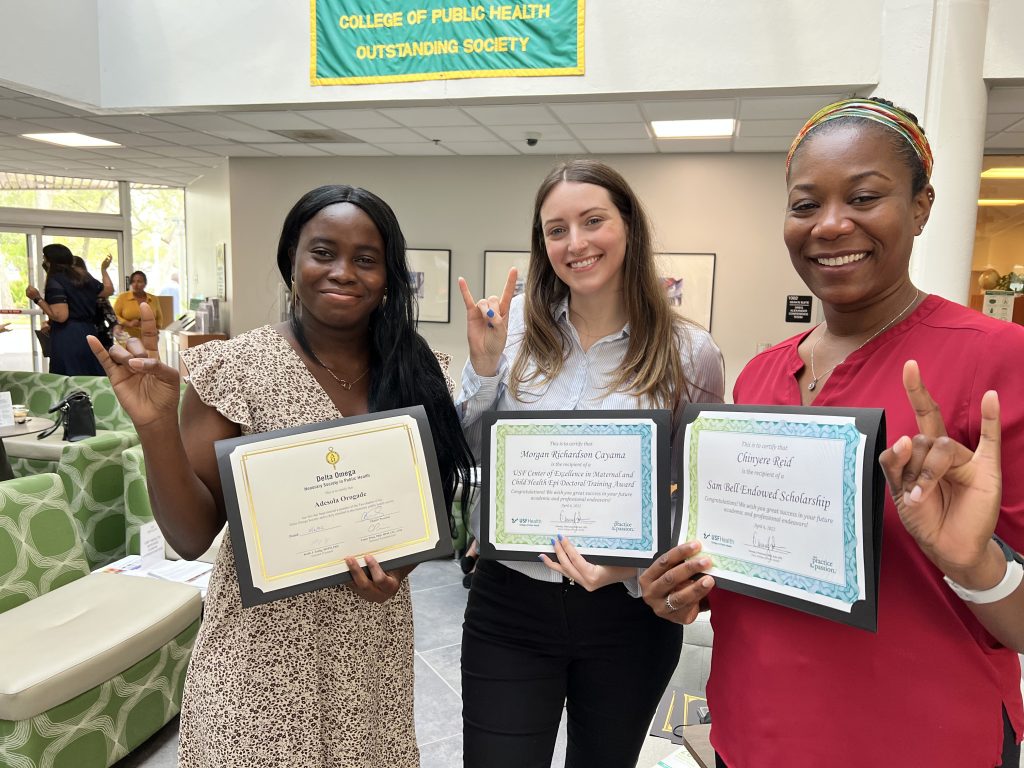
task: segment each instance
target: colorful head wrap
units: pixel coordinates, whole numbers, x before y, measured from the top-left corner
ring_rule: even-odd
[[[790,167],[795,151],[811,130],[821,123],[844,117],[859,117],[878,123],[900,134],[914,150],[923,164],[925,175],[930,178],[933,165],[933,155],[928,141],[922,129],[901,109],[868,99],[847,99],[829,105],[821,109],[810,118],[796,136],[789,150],[786,161],[786,174],[788,179]]]

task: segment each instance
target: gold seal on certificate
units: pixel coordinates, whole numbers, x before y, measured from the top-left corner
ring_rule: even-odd
[[[352,580],[344,559],[353,555],[362,566],[366,555],[372,555],[386,569],[452,554],[453,549],[436,460],[424,409],[415,407],[221,441],[216,446],[243,605],[248,606]]]
[[[569,537],[579,552],[592,562],[643,567],[670,545],[669,448],[670,412],[655,410],[628,411],[537,411],[489,412],[483,416],[484,437],[480,543],[481,557],[509,560],[536,560],[538,553],[551,553],[551,540],[560,533]]]
[[[746,594],[873,631],[876,627],[883,482],[877,459],[885,443],[884,414],[879,409],[706,405],[687,405],[683,419],[686,428],[678,469],[683,540],[700,540],[703,554],[711,557],[717,587]]]

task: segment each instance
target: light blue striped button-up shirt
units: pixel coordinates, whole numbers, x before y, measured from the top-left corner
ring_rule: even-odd
[[[523,340],[525,327],[523,308],[524,297],[520,295],[512,300],[508,320],[508,339],[496,375],[489,377],[479,376],[468,361],[462,375],[462,389],[456,404],[469,445],[479,459],[482,434],[479,419],[488,410],[619,410],[660,407],[648,397],[608,389],[619,370],[628,346],[629,326],[598,341],[585,351],[568,316],[568,298],[564,299],[554,313],[555,322],[566,329],[571,342],[567,358],[558,376],[551,382],[536,380],[523,388],[523,400],[514,399],[508,387],[510,369]],[[723,403],[724,377],[722,354],[709,333],[698,326],[684,326],[677,335],[682,365],[689,387],[689,398],[684,390],[673,417],[674,436],[684,405],[690,401]],[[560,582],[563,577],[540,562],[502,561],[506,566],[540,581]],[[479,503],[472,512],[472,528],[479,531]],[[639,595],[635,579],[625,585],[632,595]]]

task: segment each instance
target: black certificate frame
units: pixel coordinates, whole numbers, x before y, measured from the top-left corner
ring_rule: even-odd
[[[688,404],[684,410],[681,427],[688,438],[692,422],[703,413],[732,412],[811,416],[833,416],[852,417],[856,428],[865,438],[863,465],[860,469],[862,504],[859,511],[862,525],[864,559],[865,599],[854,602],[848,612],[714,574],[716,587],[794,609],[809,614],[872,632],[877,632],[878,593],[881,558],[885,481],[878,459],[887,442],[884,409],[804,406],[737,405],[719,404]],[[692,489],[684,466],[685,452],[681,444],[678,452],[677,469],[680,486],[676,501],[681,533],[685,531],[686,511]]]
[[[391,570],[416,563],[453,556],[454,548],[450,533],[450,523],[444,499],[437,457],[426,413],[422,406],[416,406],[385,411],[216,441],[214,445],[220,474],[242,605],[247,608],[319,589],[346,584],[352,581],[351,573],[346,570],[302,583],[265,591],[255,586],[252,577],[238,499],[234,491],[235,483],[230,457],[234,449],[275,438],[296,436],[336,427],[371,422],[397,416],[410,416],[416,423],[423,449],[430,502],[439,539],[433,548],[394,558],[376,557],[383,570]],[[365,553],[349,553],[358,557]],[[365,566],[363,572],[369,574]]]
[[[658,525],[655,557],[633,557],[618,555],[585,554],[587,561],[598,564],[627,566],[643,568],[672,546],[670,489],[671,411],[657,409],[631,410],[528,411],[488,411],[481,417],[482,431],[482,452],[480,464],[480,536],[478,544],[480,557],[486,559],[538,562],[538,555],[543,553],[555,558],[553,545],[525,551],[515,550],[497,546],[493,543],[490,522],[490,512],[494,490],[490,474],[491,452],[491,429],[498,420],[517,420],[533,422],[554,422],[561,423],[584,420],[649,419],[655,424],[654,446],[657,483],[651,490],[656,494],[654,509]],[[550,538],[556,537],[558,531],[551,531]]]

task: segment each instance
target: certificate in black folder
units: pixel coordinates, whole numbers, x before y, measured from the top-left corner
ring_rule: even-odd
[[[711,405],[688,405],[684,412],[685,437],[679,455],[678,477],[682,540],[700,540],[703,554],[711,557],[716,586],[876,632],[884,482],[877,460],[885,445],[884,412],[880,409]]]
[[[644,567],[671,546],[669,489],[671,413],[664,410],[492,412],[484,413],[479,554],[484,558],[536,561],[539,553],[553,553],[552,540],[559,534],[565,535],[589,562]]]
[[[417,406],[215,442],[243,607],[247,607],[352,580],[344,558],[353,556],[362,567],[370,554],[387,570],[454,553],[436,457],[425,411]]]

